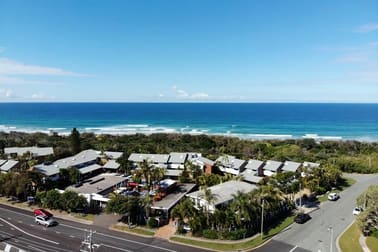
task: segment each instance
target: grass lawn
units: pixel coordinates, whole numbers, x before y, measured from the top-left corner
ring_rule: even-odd
[[[329,193],[331,192],[339,193],[340,192],[351,186],[355,183],[356,183],[356,180],[351,178],[344,178],[344,183],[338,188],[334,190],[331,190]],[[319,202],[324,202],[328,200],[328,192],[325,194],[317,198]]]
[[[230,251],[250,249],[262,244],[262,243],[266,241],[293,223],[294,216],[289,216],[285,220],[275,227],[269,230],[268,233],[264,234],[263,239],[259,236],[253,239],[247,241],[236,243],[222,243],[215,241],[217,240],[211,241],[197,240],[181,237],[174,237],[170,238],[170,240],[186,244],[197,246],[214,250],[226,251]]]
[[[367,237],[366,241],[367,245],[371,251],[378,251],[378,238],[369,236],[370,237]]]
[[[138,227],[134,227],[130,228],[126,225],[113,225],[113,228],[116,229],[127,232],[143,235],[150,236],[152,236],[156,233],[153,231]]]
[[[359,238],[361,233],[356,224],[355,222],[350,228],[343,233],[339,240],[339,244],[342,251],[345,252],[358,252],[363,251],[359,244]]]
[[[75,213],[71,213],[72,216],[76,218],[90,221],[94,221],[94,216],[95,218],[94,214],[85,214]]]

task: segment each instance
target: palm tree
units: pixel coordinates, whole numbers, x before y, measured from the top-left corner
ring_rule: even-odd
[[[213,205],[215,202],[217,198],[218,197],[214,194],[212,192],[210,188],[205,187],[203,191],[204,191],[203,195],[203,199],[206,201],[204,210],[205,210],[206,215],[207,219],[207,223],[209,226],[209,220],[210,215],[209,217],[210,210],[210,205]]]
[[[236,220],[236,224],[240,226],[243,222],[249,222],[250,220],[249,202],[249,200],[246,194],[240,191],[237,191],[237,193],[232,195],[233,197],[233,201],[231,205],[231,206],[235,213]]]
[[[147,159],[144,159],[140,164],[140,166],[141,172],[143,176],[146,181],[147,189],[149,193],[152,184],[151,177],[153,167]]]

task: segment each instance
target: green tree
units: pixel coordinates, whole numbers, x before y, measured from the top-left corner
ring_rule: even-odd
[[[71,132],[70,139],[70,147],[72,154],[76,154],[80,152],[81,150],[81,142],[80,135],[79,131],[75,128],[73,128]]]

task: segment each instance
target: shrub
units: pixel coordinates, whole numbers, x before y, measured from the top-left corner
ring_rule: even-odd
[[[208,230],[203,230],[203,237],[209,239],[217,239],[218,237],[218,232],[216,230],[212,230],[206,229]]]
[[[153,217],[151,217],[148,219],[147,226],[151,228],[155,228],[158,227],[158,221]]]
[[[222,238],[228,240],[237,240],[242,239],[251,235],[251,232],[247,232],[249,231],[246,229],[237,229],[239,230],[230,231],[226,231],[221,234]]]

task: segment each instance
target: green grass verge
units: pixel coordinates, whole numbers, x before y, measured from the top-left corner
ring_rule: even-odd
[[[90,221],[94,221],[95,215],[93,214],[85,214],[75,213],[71,213],[72,216],[76,218]]]
[[[366,243],[370,250],[371,251],[378,251],[378,238],[369,236],[369,237],[366,238]]]
[[[350,228],[343,233],[339,240],[339,244],[342,252],[358,252],[363,251],[359,243],[359,238],[361,233],[356,224],[355,222],[354,224],[350,226]]]
[[[288,217],[278,225],[270,230],[264,235],[262,240],[260,236],[250,240],[237,243],[232,242],[232,243],[222,243],[215,241],[210,241],[198,240],[181,237],[171,237],[170,240],[190,245],[221,251],[230,251],[250,249],[256,247],[260,245],[293,223],[294,216]]]
[[[132,233],[143,235],[150,236],[152,236],[156,233],[153,231],[142,228],[137,227],[129,228],[128,226],[120,225],[114,225],[113,228],[118,230],[127,232]]]

